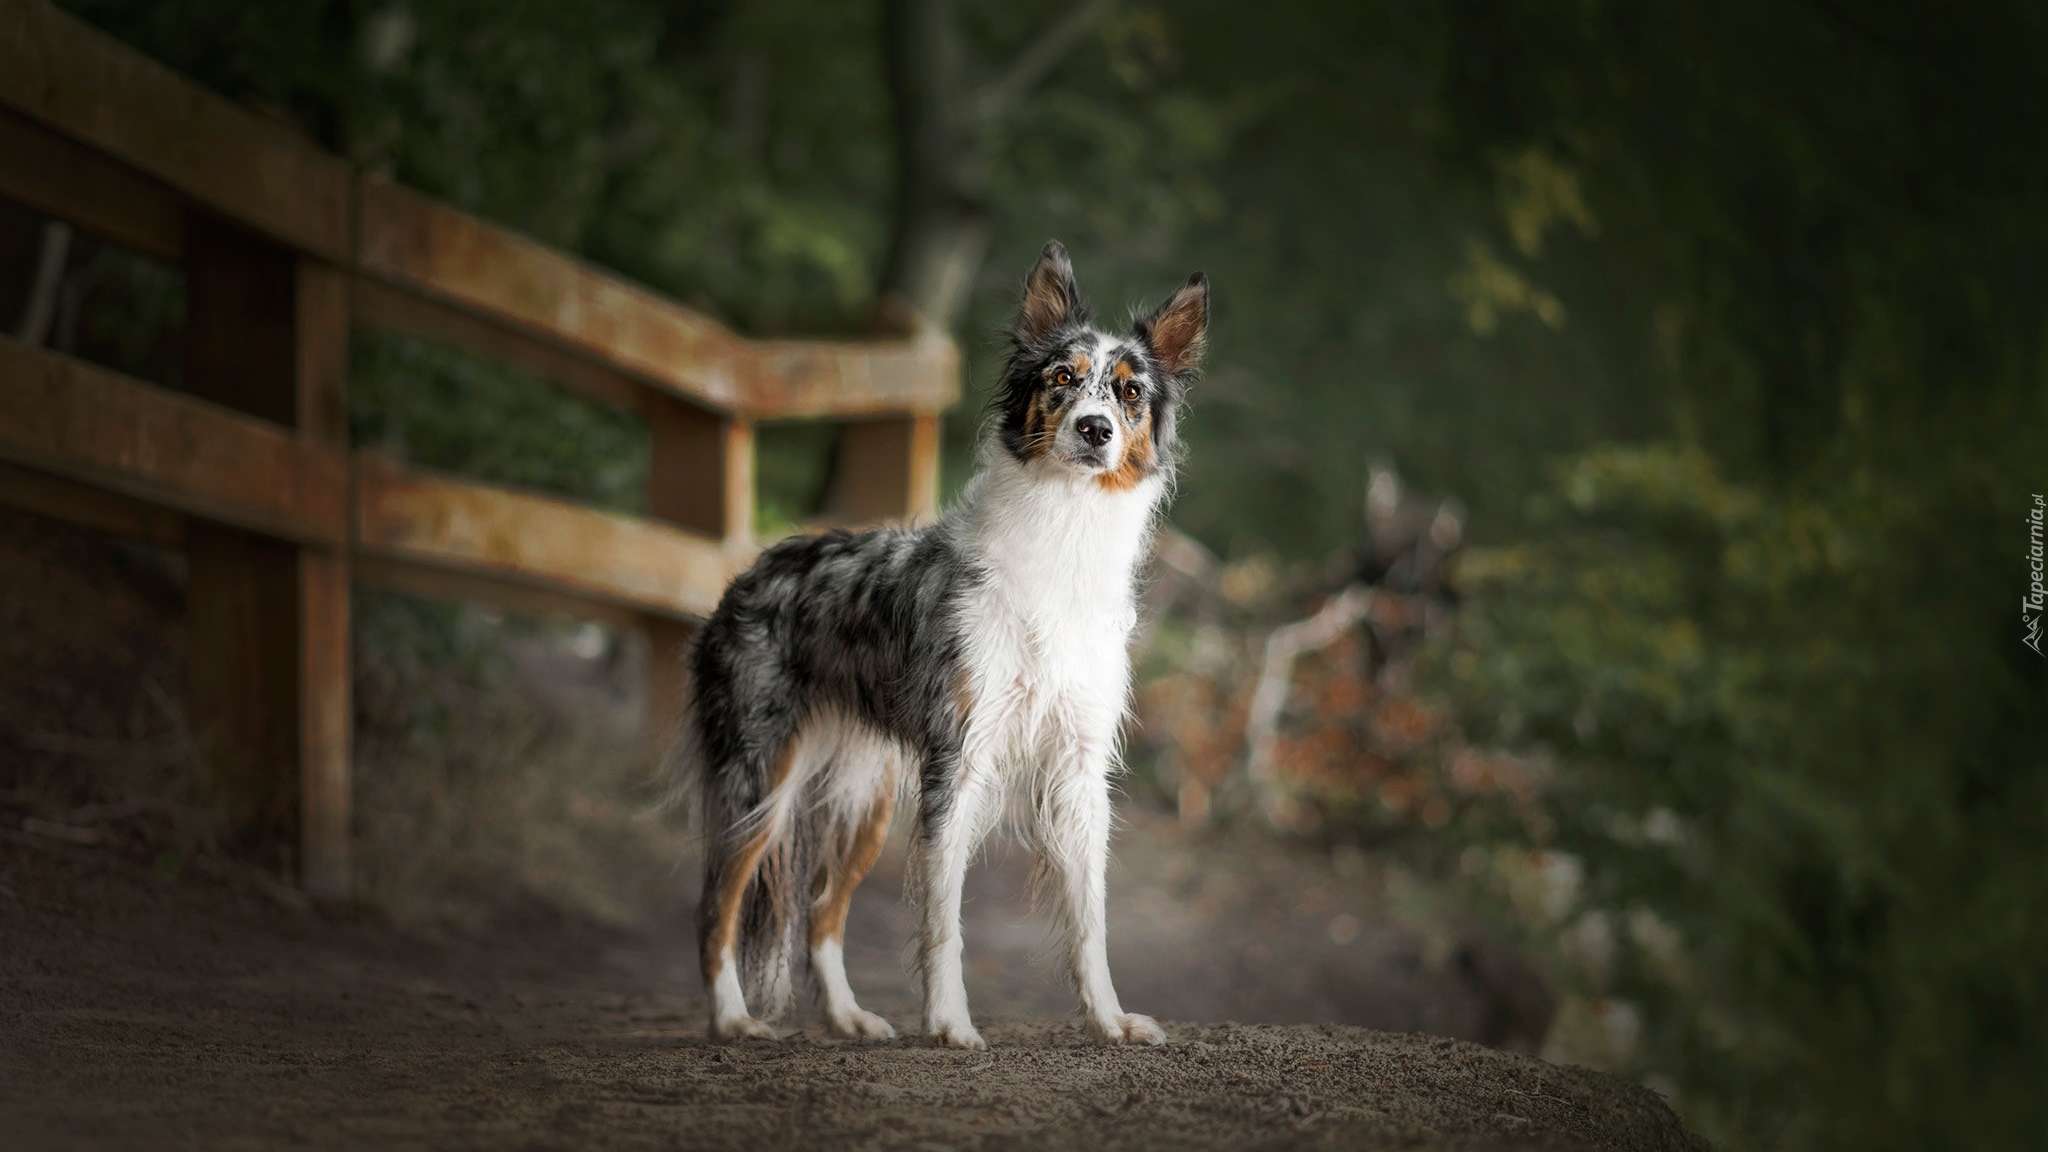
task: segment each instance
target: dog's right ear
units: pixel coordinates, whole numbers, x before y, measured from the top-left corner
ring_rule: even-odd
[[[1080,307],[1079,296],[1068,254],[1059,241],[1053,240],[1046,244],[1028,278],[1014,334],[1021,345],[1036,344],[1075,316]]]

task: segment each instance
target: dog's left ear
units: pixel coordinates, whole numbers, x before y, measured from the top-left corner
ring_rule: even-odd
[[[1209,289],[1205,275],[1197,271],[1174,295],[1149,317],[1138,322],[1135,333],[1143,340],[1155,362],[1168,374],[1178,376],[1197,369],[1205,348]]]

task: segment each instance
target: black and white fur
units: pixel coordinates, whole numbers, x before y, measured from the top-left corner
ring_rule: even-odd
[[[970,856],[1012,803],[1037,856],[1035,879],[1058,921],[1085,1023],[1103,1043],[1163,1043],[1166,1035],[1152,1018],[1125,1012],[1109,977],[1105,943],[1105,877],[1118,733],[1129,693],[1128,643],[1136,618],[1135,580],[1174,469],[1176,417],[1206,340],[1208,288],[1200,273],[1121,337],[1092,327],[1064,249],[1048,243],[1029,277],[979,469],[957,506],[931,527],[803,536],[773,546],[731,585],[691,653],[695,695],[686,732],[706,829],[705,888],[697,919],[713,1037],[774,1036],[767,1023],[791,1003],[793,959],[805,947],[831,1029],[842,1036],[893,1037],[889,1022],[858,1007],[843,970],[845,903],[878,852],[900,789],[916,804],[908,884],[916,904],[924,1034],[946,1046],[984,1048],[970,1018],[962,976],[961,889]]]

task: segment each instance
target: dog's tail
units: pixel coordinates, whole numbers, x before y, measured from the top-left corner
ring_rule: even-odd
[[[810,883],[817,855],[811,820],[794,818],[762,853],[740,911],[737,954],[743,990],[755,1015],[768,1022],[781,1018],[794,1006],[798,963],[807,962],[806,942],[812,905]]]
[[[687,722],[675,756],[674,790],[694,806],[702,821],[704,881],[696,919],[706,981],[711,982],[724,955],[736,962],[749,1013],[762,1020],[775,1020],[794,1006],[798,963],[806,956],[812,890],[823,828],[799,797],[802,787],[787,787],[787,765],[772,773],[744,761],[716,761],[703,758],[700,732]]]

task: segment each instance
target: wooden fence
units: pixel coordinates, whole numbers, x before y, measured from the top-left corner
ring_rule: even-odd
[[[357,581],[532,610],[560,610],[650,632],[650,713],[675,697],[679,646],[753,552],[754,434],[757,421],[814,417],[845,422],[838,453],[839,515],[854,521],[926,515],[935,505],[939,413],[958,397],[958,352],[945,340],[859,343],[748,340],[687,309],[554,250],[357,171],[277,126],[196,86],[40,0],[0,0],[0,197],[186,270],[184,391],[172,391],[0,335],[0,502],[181,548],[189,560],[190,714],[207,747],[209,776],[254,826],[296,827],[302,885],[329,898],[349,891],[350,747],[349,586]],[[348,447],[346,418],[350,333],[357,328],[420,334],[538,374],[645,419],[652,443],[647,519],[422,471]]]

